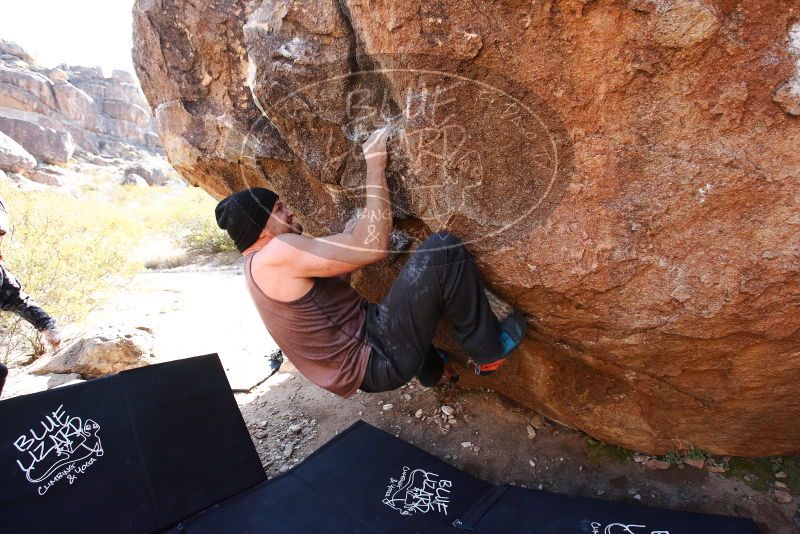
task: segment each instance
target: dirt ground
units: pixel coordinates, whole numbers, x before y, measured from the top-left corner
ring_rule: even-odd
[[[634,460],[633,452],[597,443],[582,433],[548,421],[490,391],[466,391],[458,388],[426,389],[415,382],[400,390],[383,394],[359,393],[345,401],[307,382],[287,360],[279,372],[266,380],[266,357],[276,346],[265,332],[245,290],[239,264],[228,265],[210,264],[143,273],[91,319],[98,322],[112,317],[127,324],[148,326],[154,331],[160,361],[216,352],[221,356],[244,417],[269,477],[290,468],[360,418],[417,446],[447,462],[489,482],[510,484],[562,493],[682,510],[753,517],[765,533],[786,534],[800,531],[800,515],[797,497],[790,504],[779,504],[772,492],[774,480],[766,480],[771,474],[738,470],[720,474],[682,464],[663,470],[650,470]],[[13,369],[6,396],[28,392],[12,385],[16,381],[24,385],[25,369]],[[33,387],[46,387],[42,381]]]

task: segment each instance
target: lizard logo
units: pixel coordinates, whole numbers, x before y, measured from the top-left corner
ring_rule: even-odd
[[[420,469],[412,469],[404,465],[401,476],[397,479],[391,478],[382,502],[393,509],[398,511],[401,515],[412,515],[418,513],[428,513],[432,511],[443,513],[446,517],[452,485],[451,481],[441,479],[439,475]]]
[[[64,477],[71,484],[104,453],[99,435],[100,426],[95,420],[68,415],[61,404],[56,410],[44,417],[39,426],[30,429],[15,440],[14,446],[22,455],[16,462],[29,483],[38,484],[37,492],[42,496],[56,483]]]

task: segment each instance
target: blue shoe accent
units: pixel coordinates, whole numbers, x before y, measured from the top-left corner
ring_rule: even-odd
[[[500,338],[503,345],[503,352],[502,357],[504,357],[510,353],[515,348],[519,345],[519,341],[514,340],[508,333],[503,331],[500,335]]]

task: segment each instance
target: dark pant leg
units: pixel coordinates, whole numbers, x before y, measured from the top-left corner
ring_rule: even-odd
[[[407,383],[411,379],[407,376],[404,362],[398,362],[397,358],[388,356],[379,348],[373,348],[363,382],[360,389],[370,393],[388,391],[396,389]],[[424,387],[431,387],[437,384],[443,372],[444,364],[432,346],[421,364],[414,373]],[[378,341],[372,341],[373,347],[379,346]]]
[[[398,276],[386,298],[379,304],[369,306],[367,318],[367,338],[375,350],[367,373],[364,386],[365,391],[383,391],[400,387],[416,375],[427,383],[438,381],[442,367],[432,348],[432,342],[440,318],[445,315],[452,323],[455,335],[471,358],[479,362],[490,361],[502,353],[499,324],[486,299],[482,277],[470,254],[458,238],[447,232],[439,232],[426,240],[416,249]]]
[[[2,364],[0,364],[0,396],[2,395],[2,391],[5,384],[6,378],[8,374],[8,370],[6,366]]]

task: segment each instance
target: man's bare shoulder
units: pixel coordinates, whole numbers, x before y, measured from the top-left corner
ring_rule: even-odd
[[[275,300],[287,302],[295,300],[306,294],[314,284],[313,279],[299,273],[297,263],[286,257],[285,253],[294,249],[293,245],[281,241],[284,236],[277,236],[261,249],[254,254],[252,262],[252,275],[255,282],[264,294]]]
[[[274,237],[266,245],[255,254],[253,261],[259,265],[275,267],[291,263],[292,257],[298,250],[302,250],[308,239],[302,236],[294,234],[285,234]]]
[[[278,270],[296,278],[319,278],[332,277],[354,271],[365,265],[374,263],[380,259],[373,254],[363,253],[361,248],[354,244],[352,235],[342,233],[324,237],[310,238],[295,234],[282,234],[274,238],[258,252],[260,257],[255,265],[259,268]]]

